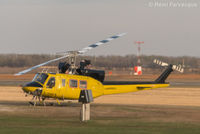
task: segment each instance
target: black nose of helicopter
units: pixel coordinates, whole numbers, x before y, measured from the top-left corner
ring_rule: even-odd
[[[39,89],[42,93],[42,89],[43,87],[40,83],[33,81],[28,83],[24,85],[23,84],[22,90],[27,93],[31,93],[32,95],[37,89],[37,93]]]

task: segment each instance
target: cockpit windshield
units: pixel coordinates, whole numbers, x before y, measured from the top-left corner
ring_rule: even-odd
[[[33,79],[32,81],[36,81],[41,83],[44,84],[48,76],[47,74],[43,73],[37,73]]]

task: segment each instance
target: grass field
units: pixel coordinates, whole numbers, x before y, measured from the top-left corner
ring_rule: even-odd
[[[19,103],[17,108],[13,105],[9,104],[4,105],[4,110],[1,110],[0,121],[0,133],[5,134],[13,133],[18,134],[33,134],[38,133],[43,134],[66,133],[101,134],[134,134],[132,133],[140,134],[167,134],[171,133],[176,134],[200,134],[200,117],[199,113],[200,109],[199,107],[185,107],[163,106],[136,105],[131,106],[129,105],[107,105],[93,104],[91,112],[92,116],[92,120],[86,123],[80,122],[78,117],[80,108],[79,104],[72,104],[67,107],[36,107],[36,108],[27,106]]]

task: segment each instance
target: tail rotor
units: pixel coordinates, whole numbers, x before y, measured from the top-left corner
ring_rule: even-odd
[[[183,66],[179,65],[172,65],[172,69],[182,73],[184,72],[184,70]],[[153,63],[154,61],[154,63],[159,65],[162,66],[169,66],[169,64],[156,59],[154,59]]]
[[[175,70],[179,72],[183,73],[184,71],[183,67],[180,65],[176,66],[178,65],[174,65],[163,62],[159,60],[155,59],[153,62],[156,64],[158,64],[158,65],[167,67],[167,69],[154,81],[157,83],[165,83],[165,81],[171,73],[172,72]]]

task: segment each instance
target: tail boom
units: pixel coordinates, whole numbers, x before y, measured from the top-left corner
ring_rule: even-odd
[[[117,86],[117,84],[106,84],[102,85],[104,86],[104,95],[114,94],[127,93],[131,92],[135,92],[143,90],[148,90],[157,88],[161,88],[168,87],[169,85],[169,83],[162,83],[148,82],[144,82],[136,84],[136,82],[132,82],[132,83],[131,85],[131,81],[128,85],[128,83],[126,84],[120,84],[120,82]]]

